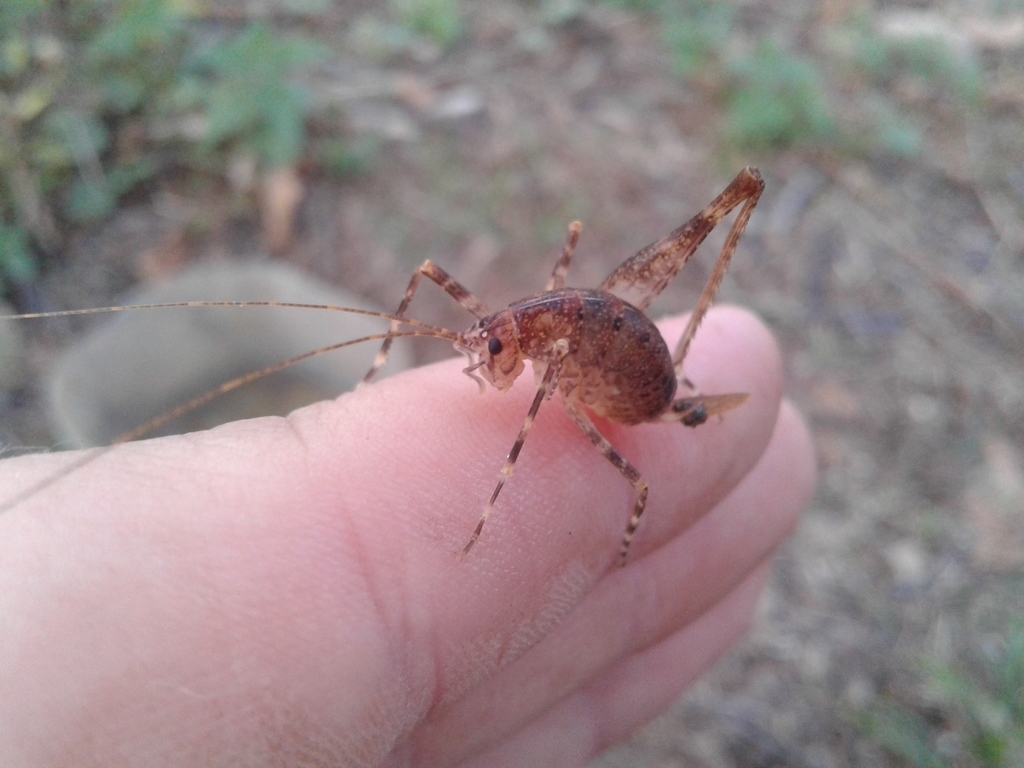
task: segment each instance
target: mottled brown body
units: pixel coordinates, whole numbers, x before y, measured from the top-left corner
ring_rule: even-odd
[[[499,356],[505,366],[514,369],[510,361],[517,356],[547,364],[562,356],[556,387],[566,401],[582,404],[601,417],[627,425],[639,424],[657,418],[671,404],[677,388],[673,361],[667,345],[655,325],[638,309],[607,292],[594,289],[564,289],[542,293],[513,303],[506,309],[481,321],[478,325],[481,329],[510,328],[513,334]],[[558,340],[567,342],[565,350],[556,350]]]

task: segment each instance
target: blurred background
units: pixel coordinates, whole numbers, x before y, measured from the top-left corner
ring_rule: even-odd
[[[752,307],[774,328],[786,356],[790,393],[813,424],[821,474],[813,509],[782,554],[751,636],[671,710],[594,764],[600,766],[1023,766],[1024,748],[1024,6],[1018,0],[762,2],[555,0],[331,2],[324,0],[109,0],[105,2],[8,0],[0,5],[0,277],[9,312],[115,305],[130,286],[164,284],[202,265],[297,270],[325,290],[343,289],[389,312],[396,308],[413,268],[433,258],[494,309],[542,288],[572,218],[585,224],[569,284],[592,287],[625,258],[691,217],[745,165],[760,167],[768,186],[734,260],[720,299]],[[52,371],[58,349],[81,347],[82,318],[0,325],[0,438],[6,451],[58,445],[38,385],[28,370]],[[718,233],[655,305],[654,315],[687,309],[698,295],[724,233]],[[468,314],[431,286],[423,289],[413,315],[459,329],[469,326]],[[452,354],[446,343],[429,340],[409,353],[418,363]],[[250,294],[180,298],[264,298]]]

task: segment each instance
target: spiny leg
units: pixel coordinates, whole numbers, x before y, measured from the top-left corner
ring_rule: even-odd
[[[565,345],[556,351],[557,358],[549,363],[539,384],[534,398],[516,439],[504,463],[497,483],[484,509],[480,519],[472,535],[462,551],[463,558],[467,555],[479,537],[500,492],[514,470],[515,464],[541,405],[552,394],[561,365],[568,347]]]
[[[624,533],[620,551],[620,565],[625,566],[630,544],[639,525],[645,506],[648,493],[648,483],[640,474],[611,444],[597,429],[587,416],[570,403],[565,404],[570,415],[599,452],[615,466],[632,485],[636,493],[636,499],[633,511]]]
[[[427,259],[413,274],[403,299],[395,315],[396,318],[403,318],[417,290],[421,277],[425,276],[437,284],[461,305],[478,318],[487,317],[490,313],[484,305],[464,287],[440,267]],[[392,341],[390,337],[385,339],[370,369],[361,383],[368,383],[386,363]],[[393,320],[389,332],[395,334],[403,325],[397,320]]]
[[[544,290],[546,291],[561,290],[564,286],[567,272],[582,230],[582,224],[578,221],[574,221],[569,225],[566,242],[561,255]]]
[[[740,172],[720,195],[690,220],[664,237],[642,249],[617,267],[598,287],[632,304],[645,312],[654,300],[675,277],[714,228],[740,204],[749,201],[756,202],[764,187],[764,181],[757,169],[746,168]]]
[[[677,380],[686,381],[683,372],[683,362],[696,331],[711,305],[720,287],[738,243],[746,227],[763,189],[762,181],[751,192],[733,223],[713,270],[699,298],[698,302],[676,347],[673,358]]]

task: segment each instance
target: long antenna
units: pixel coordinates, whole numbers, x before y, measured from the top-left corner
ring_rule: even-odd
[[[346,347],[365,342],[400,337],[433,337],[458,341],[459,335],[445,329],[435,329],[444,332],[440,334],[420,330],[407,332],[374,334],[316,349],[232,379],[118,436],[109,445],[88,451],[57,472],[37,481],[0,504],[0,514],[5,513],[55,482],[96,460],[117,446],[141,438],[175,419],[207,403],[224,394],[264,377],[292,366],[303,361]],[[51,316],[55,313],[38,313]],[[163,305],[147,305],[153,307]],[[226,303],[217,306],[232,304]]]
[[[13,315],[0,315],[0,320],[19,320],[40,319],[143,310],[207,307],[234,307],[238,308],[261,307],[293,308],[346,313],[373,317],[401,323],[407,326],[429,332],[422,334],[457,342],[462,335],[450,330],[412,319],[375,311],[329,305],[310,304],[270,301],[190,301],[186,302],[163,303],[44,312]]]

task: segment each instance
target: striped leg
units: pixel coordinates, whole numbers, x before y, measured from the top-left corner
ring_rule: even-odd
[[[566,242],[561,255],[544,290],[547,291],[560,290],[564,287],[566,274],[582,231],[582,224],[578,221],[573,221],[569,226]]]
[[[478,539],[500,492],[512,473],[519,455],[541,405],[553,392],[561,365],[568,350],[567,342],[558,341],[554,353],[556,358],[548,364],[520,431],[504,463],[496,486],[484,509],[480,519],[471,537],[462,551],[463,558],[467,555]]]
[[[648,483],[632,465],[627,461],[622,456],[598,430],[586,415],[570,402],[565,404],[570,415],[600,453],[614,465],[632,485],[636,493],[635,506],[624,533],[620,551],[620,565],[625,566],[630,545],[639,524],[645,507],[648,492]]]
[[[747,225],[763,189],[763,182],[754,185],[746,194],[745,201],[732,226],[709,278],[673,355],[677,380],[683,380],[683,361],[697,329],[711,305],[726,273],[739,240]],[[736,204],[722,206],[716,201],[698,216],[721,219],[731,211]],[[736,180],[744,178],[742,173]]]
[[[465,288],[440,267],[428,260],[414,272],[402,301],[395,315],[398,319],[404,317],[419,285],[421,277],[425,276],[441,287],[457,302],[478,318],[483,318],[491,314],[484,305]],[[393,339],[386,338],[371,368],[363,379],[364,384],[370,381],[385,364]],[[388,333],[397,333],[403,325],[400,321],[394,320]]]

